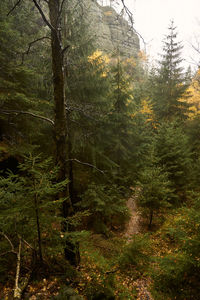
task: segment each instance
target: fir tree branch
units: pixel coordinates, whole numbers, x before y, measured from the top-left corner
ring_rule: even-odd
[[[12,8],[7,14],[7,16],[9,16],[21,2],[23,0],[18,0]]]
[[[40,119],[48,122],[52,124],[53,125],[54,125],[54,121],[46,117],[38,115],[37,114],[26,111],[10,110],[4,110],[0,109],[0,113],[7,114],[22,114],[29,115],[35,118],[39,118]]]
[[[68,159],[67,162],[69,161],[73,161],[78,163],[84,165],[91,167],[95,169],[103,174],[105,174],[105,172],[104,171],[99,169],[95,166],[89,163],[79,161],[78,159]]]

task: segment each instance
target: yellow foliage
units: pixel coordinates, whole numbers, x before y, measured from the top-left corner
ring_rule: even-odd
[[[108,56],[104,54],[104,56],[102,52],[103,51],[97,50],[94,52],[93,53],[93,54],[88,57],[88,61],[91,63],[104,64],[108,64],[110,60]]]
[[[142,114],[146,114],[153,115],[153,111],[152,106],[147,99],[146,99],[142,101],[142,107],[140,111]]]
[[[134,67],[137,65],[135,59],[132,57],[126,59],[122,62],[125,66]]]
[[[189,87],[186,91],[185,95],[183,95],[183,99],[178,100],[181,102],[185,101],[191,105],[189,109],[188,116],[191,120],[192,119],[199,114],[200,114],[200,84],[198,78],[200,74],[200,70],[198,70],[196,76]],[[186,95],[190,95],[190,97],[184,99],[184,96],[188,96]]]
[[[88,56],[88,62],[89,62],[94,65],[96,65],[99,69],[100,70],[102,71],[101,77],[107,77],[108,71],[107,69],[106,71],[106,68],[108,65],[110,61],[109,57],[106,55],[101,52],[103,51],[97,50],[91,54],[93,55]]]

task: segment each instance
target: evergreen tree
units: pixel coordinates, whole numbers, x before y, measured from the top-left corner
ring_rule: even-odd
[[[169,28],[169,33],[166,37],[164,41],[162,58],[159,62],[159,67],[157,68],[155,76],[153,76],[152,84],[153,92],[153,96],[154,110],[156,114],[158,120],[170,120],[175,118],[184,119],[186,118],[185,114],[188,108],[188,103],[182,100],[188,96],[184,94],[188,86],[188,74],[184,73],[182,65],[183,60],[181,57],[181,51],[182,47],[180,42],[177,41],[177,37],[176,28],[173,21],[172,21]]]
[[[118,184],[123,181],[124,185],[125,183],[126,177],[130,166],[129,161],[131,157],[132,151],[131,147],[131,143],[133,124],[133,120],[132,118],[135,111],[135,108],[133,96],[133,91],[132,87],[130,83],[130,78],[125,71],[119,56],[118,56],[116,65],[113,66],[112,71],[113,78],[112,81],[112,107],[107,119],[108,125],[107,129],[110,137],[109,145],[110,149],[110,157],[117,166],[117,169],[115,169],[116,177]]]
[[[158,129],[158,133],[156,136],[156,150],[157,156],[159,160],[159,164],[164,170],[168,174],[168,178],[170,181],[171,187],[174,191],[174,195],[175,199],[180,199],[185,200],[186,192],[189,187],[191,183],[191,168],[192,164],[191,155],[191,149],[188,140],[188,138],[184,131],[181,127],[177,122],[174,122],[170,124],[163,123]]]
[[[82,172],[89,174],[87,179],[97,177],[95,173],[95,168],[102,168],[101,163],[103,160],[101,156],[103,151],[101,144],[104,120],[110,105],[108,100],[109,86],[110,82],[108,72],[108,57],[100,51],[96,50],[94,46],[94,40],[89,33],[89,25],[87,19],[87,8],[89,7],[82,2],[76,1],[72,2],[68,1],[65,12],[65,25],[64,29],[65,43],[70,45],[66,61],[67,68],[66,71],[66,93],[68,96],[67,112],[68,118],[68,143],[69,159],[68,166],[70,170],[70,180],[69,187],[70,195],[75,203],[77,200],[77,194],[81,195],[87,186],[88,180],[86,180],[82,191],[82,184],[80,184],[82,180]],[[85,165],[78,162],[87,163],[94,167],[92,169]]]
[[[62,204],[65,199],[55,197],[65,188],[67,181],[59,183],[55,183],[57,172],[56,168],[52,168],[52,162],[50,159],[42,160],[39,156],[35,157],[30,155],[24,158],[24,163],[19,165],[18,174],[15,175],[9,172],[7,178],[0,177],[0,198],[1,208],[0,219],[1,237],[0,242],[1,254],[8,267],[13,263],[13,255],[19,236],[29,249],[25,246],[22,255],[32,264],[32,268],[39,264],[41,268],[44,262],[44,257],[50,257],[61,251],[64,247],[64,239],[61,238],[61,223],[64,219],[59,216],[59,210]],[[32,250],[34,255],[32,256]]]
[[[158,259],[159,264],[153,274],[155,289],[161,292],[164,300],[165,296],[174,299],[198,299],[200,291],[199,285],[198,283],[200,279],[200,263],[199,265],[200,257],[199,251],[200,243],[200,204],[199,195],[192,194],[193,199],[189,207],[183,207],[179,209],[164,228],[165,243],[167,241],[173,250],[168,251],[164,257]],[[176,245],[176,247],[172,246]]]
[[[41,59],[44,55],[46,44],[46,39],[37,43],[32,43],[36,38],[44,36],[44,27],[38,24],[38,16],[30,3],[24,3],[22,7],[18,7],[7,16],[7,14],[12,7],[11,1],[4,1],[0,3],[0,41],[1,45],[0,50],[1,67],[0,78],[0,116],[1,138],[18,145],[27,143],[45,143],[42,134],[46,131],[50,136],[49,124],[48,126],[34,117],[44,115],[51,118],[52,108],[49,99],[49,93],[45,88],[45,81],[47,77],[47,62],[50,56],[46,55],[46,64],[41,63]],[[38,125],[40,134],[33,129]],[[31,20],[29,17],[31,13]]]
[[[153,143],[149,148],[148,158],[146,158],[146,163],[143,167],[139,174],[139,186],[141,190],[139,200],[139,204],[142,208],[144,212],[148,217],[149,221],[149,229],[151,229],[152,224],[153,220],[153,216],[162,209],[169,206],[169,202],[171,194],[172,194],[172,190],[170,186],[171,184],[168,178],[167,174],[162,167],[160,167],[158,163],[159,161],[154,148]]]

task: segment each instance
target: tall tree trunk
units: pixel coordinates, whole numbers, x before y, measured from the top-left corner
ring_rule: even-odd
[[[49,0],[48,4],[49,8],[49,13],[51,25],[51,38],[52,60],[53,81],[54,91],[55,119],[55,133],[56,155],[56,160],[59,167],[59,181],[65,180],[66,178],[70,178],[70,170],[67,166],[67,162],[69,159],[69,154],[67,150],[67,141],[68,137],[67,128],[67,121],[65,93],[65,81],[64,70],[63,51],[62,47],[61,24],[60,0]],[[65,251],[65,257],[71,264],[76,265],[79,263],[79,248],[75,245],[69,241],[67,241]],[[61,196],[67,199],[63,203],[63,217],[66,218],[70,216],[73,212],[73,208],[70,196],[69,189],[69,183]],[[65,223],[64,226],[63,231],[70,230]]]

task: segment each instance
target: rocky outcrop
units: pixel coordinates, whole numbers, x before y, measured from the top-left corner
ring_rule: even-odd
[[[96,0],[87,1],[88,8],[87,9],[88,15],[88,19],[90,26],[91,31],[95,37],[96,43],[97,48],[105,52],[111,54],[115,54],[118,50],[121,55],[125,57],[129,57],[133,56],[136,57],[139,50],[139,39],[136,33],[133,28],[129,25],[128,21],[123,18],[123,16],[119,15],[112,7],[106,6],[100,6]]]

